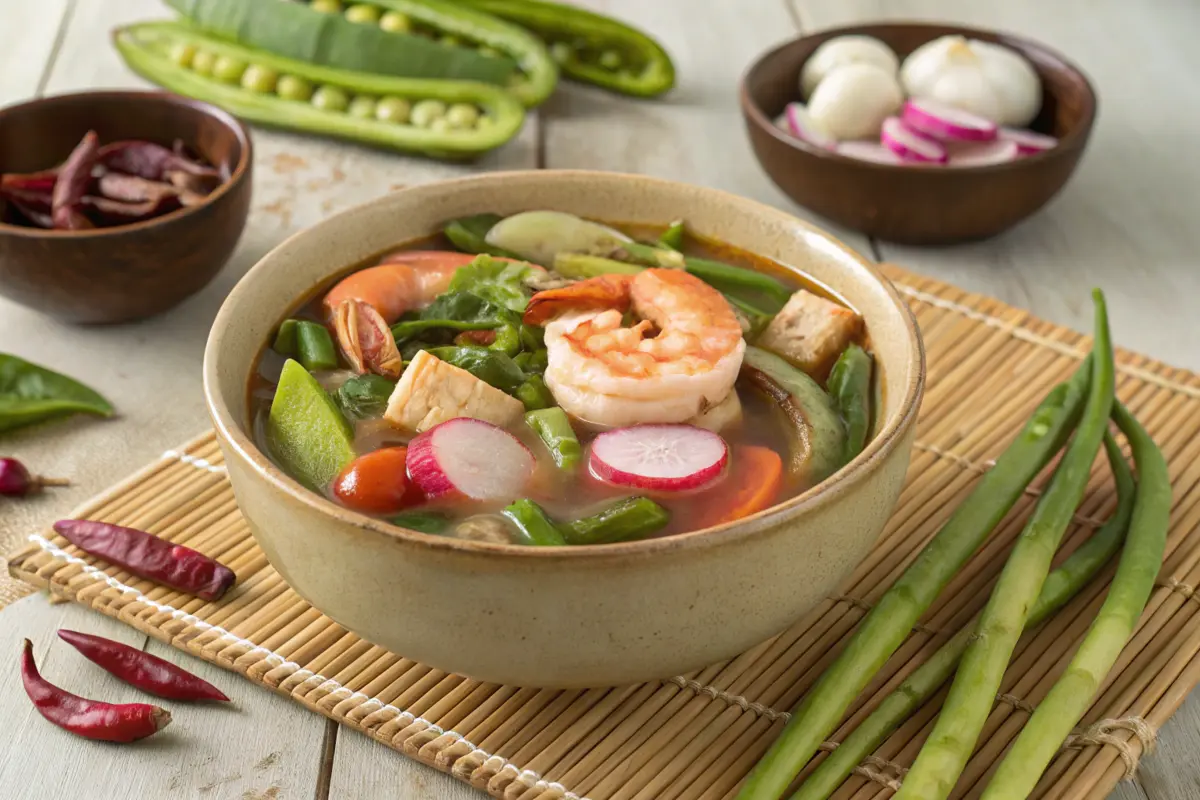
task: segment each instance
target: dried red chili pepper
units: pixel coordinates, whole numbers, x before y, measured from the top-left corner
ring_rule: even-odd
[[[58,168],[23,174],[12,173],[0,175],[0,192],[15,190],[50,194],[53,190],[58,177]]]
[[[146,652],[106,638],[59,628],[58,636],[73,646],[87,658],[118,678],[136,687],[163,698],[178,700],[206,700],[229,701],[228,697],[210,683],[171,663]]]
[[[0,460],[0,496],[7,496],[20,497],[35,493],[46,487],[67,486],[70,482],[64,479],[48,478],[32,474],[18,459],[3,456]]]
[[[83,551],[120,566],[136,575],[207,600],[217,600],[235,583],[236,577],[232,570],[200,552],[167,541],[147,532],[97,521],[79,520],[61,520],[53,524],[54,530]]]
[[[38,672],[33,658],[31,641],[25,639],[21,665],[22,681],[26,692],[41,715],[54,724],[68,731],[87,738],[113,742],[124,743],[147,737],[162,729],[171,721],[170,713],[159,707],[145,703],[112,704],[86,699],[65,691],[46,680]]]
[[[58,177],[53,189],[51,214],[55,227],[68,229],[93,228],[92,223],[83,214],[79,207],[92,176],[92,170],[97,161],[99,149],[98,135],[94,131],[88,131],[58,171]]]
[[[100,163],[110,169],[156,181],[164,179],[164,173],[168,170],[176,170],[202,176],[218,176],[218,172],[214,168],[201,164],[156,143],[137,140],[123,140],[108,144],[100,149],[98,158]]]
[[[106,198],[129,203],[137,203],[152,200],[156,201],[168,197],[173,197],[179,194],[179,189],[171,184],[117,172],[108,172],[98,178],[98,193]]]
[[[125,202],[107,197],[87,195],[82,198],[82,205],[92,211],[97,220],[105,224],[127,224],[157,216],[180,207],[179,198],[173,194],[139,202]]]

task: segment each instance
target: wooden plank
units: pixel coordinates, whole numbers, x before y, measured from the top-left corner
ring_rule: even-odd
[[[1187,152],[1186,132],[1200,128],[1200,84],[1190,78],[1200,69],[1200,51],[1194,45],[1194,32],[1200,29],[1200,3],[1156,3],[1153,13],[1121,0],[1063,0],[1050,6],[1042,0],[931,2],[927,0],[792,0],[806,30],[884,19],[938,19],[1017,32],[1051,45],[1080,65],[1091,76],[1100,98],[1100,115],[1089,149],[1070,184],[1044,210],[1012,231],[987,242],[937,249],[880,245],[880,256],[971,290],[991,294],[1054,321],[1082,329],[1090,328],[1091,310],[1086,288],[1095,284],[1107,289],[1116,340],[1122,345],[1184,367],[1200,368],[1200,327],[1181,323],[1190,317],[1190,299],[1200,294],[1200,271],[1195,269],[1197,243],[1192,188],[1200,183],[1200,159],[1178,155]]]
[[[1185,703],[1159,732],[1157,749],[1141,761],[1137,778],[1149,800],[1192,800],[1200,796],[1200,717],[1200,694],[1193,693]],[[1109,800],[1118,800],[1116,794]]]
[[[46,72],[73,0],[40,0],[36,2],[10,1],[4,4],[0,29],[0,106],[24,100],[35,95]]]
[[[0,614],[0,653],[16,654],[23,636],[34,637],[37,662],[45,677],[78,695],[115,702],[156,702],[171,710],[174,719],[168,729],[141,743],[121,747],[88,741],[59,729],[40,717],[24,694],[16,668],[0,670],[0,718],[5,720],[8,745],[0,756],[0,786],[29,787],[36,797],[66,800],[119,796],[135,800],[165,797],[246,798],[298,797],[311,795],[319,763],[317,759],[324,727],[320,718],[284,698],[252,687],[236,676],[154,641],[147,649],[215,683],[235,700],[232,704],[188,704],[159,700],[123,683],[91,664],[54,634],[57,628],[63,627],[101,635],[136,646],[144,645],[146,637],[120,622],[73,604],[51,606],[42,595],[23,599]]]
[[[477,800],[483,796],[476,789],[434,769],[402,756],[359,732],[343,728],[338,731],[338,742],[328,794],[328,798],[361,798],[386,796],[398,800]]]

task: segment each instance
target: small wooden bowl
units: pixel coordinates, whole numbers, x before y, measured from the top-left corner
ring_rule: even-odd
[[[744,75],[740,89],[741,108],[756,157],[771,179],[793,200],[841,224],[885,240],[913,244],[943,244],[989,237],[1008,229],[1042,207],[1066,184],[1087,144],[1096,112],[1097,96],[1084,73],[1055,52],[1035,42],[1015,36],[950,25],[909,23],[864,25],[833,29],[787,42],[761,56]],[[1043,83],[1043,106],[1031,129],[1058,137],[1057,147],[1001,165],[967,168],[882,165],[842,156],[798,139],[776,128],[773,122],[788,102],[799,100],[798,77],[804,62],[824,41],[846,34],[868,35],[884,41],[902,59],[922,44],[951,33],[1004,45],[1024,55],[1033,64]]]
[[[164,92],[105,91],[60,95],[0,109],[0,172],[30,172],[60,164],[88,130],[96,130],[102,143],[125,139],[143,139],[170,146],[178,138],[230,177],[201,204],[130,225],[82,231],[47,230],[0,223],[0,294],[58,319],[78,323],[118,323],[144,318],[170,309],[206,285],[227,262],[244,228],[250,207],[252,150],[249,131],[230,114],[207,104]]]

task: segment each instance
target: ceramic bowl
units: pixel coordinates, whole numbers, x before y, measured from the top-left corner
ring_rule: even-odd
[[[740,104],[753,150],[764,171],[791,199],[838,223],[884,240],[919,245],[944,244],[990,237],[1012,227],[1042,207],[1062,189],[1074,171],[1088,142],[1096,113],[1097,98],[1091,84],[1080,69],[1049,48],[1022,37],[953,25],[883,23],[832,29],[786,42],[756,59],[741,81]],[[922,44],[951,33],[1004,45],[1024,55],[1035,67],[1043,86],[1043,107],[1030,128],[1060,138],[1057,147],[1001,165],[965,168],[884,165],[846,157],[801,140],[777,128],[772,122],[790,101],[799,100],[799,75],[804,62],[824,41],[846,34],[868,35],[884,41],[902,59]]]
[[[484,175],[406,189],[332,217],[284,242],[256,264],[232,291],[215,320],[204,357],[205,394],[240,509],[272,565],[300,595],[335,621],[369,641],[431,666],[484,681],[539,687],[580,687],[624,684],[678,674],[734,655],[783,630],[827,596],[866,556],[889,516],[905,478],[923,384],[923,349],[913,317],[893,287],[869,263],[825,232],[780,211],[718,191],[638,176],[574,171],[532,171]],[[881,368],[883,404],[876,434],[863,454],[821,486],[737,523],[674,536],[603,546],[536,548],[465,541],[404,530],[339,507],[283,474],[254,444],[248,410],[248,383],[258,355],[279,322],[313,290],[350,266],[400,243],[437,232],[446,220],[487,210],[504,215],[536,208],[556,209],[603,220],[663,224],[683,217],[695,231],[788,264],[829,287],[864,315]]]
[[[224,266],[240,238],[250,208],[252,155],[250,133],[234,116],[205,103],[164,92],[128,91],[97,91],[48,97],[0,109],[0,172],[32,172],[60,164],[89,130],[96,130],[102,144],[123,139],[144,139],[169,146],[178,138],[230,177],[200,204],[130,225],[75,231],[49,230],[0,223],[0,295],[66,322],[113,323],[133,321],[166,311],[204,287]]]

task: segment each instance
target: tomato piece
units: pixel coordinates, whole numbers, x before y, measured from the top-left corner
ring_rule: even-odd
[[[406,470],[407,447],[397,446],[380,449],[358,457],[344,468],[333,483],[333,495],[347,508],[365,513],[378,514],[394,513],[411,504],[414,496]]]

